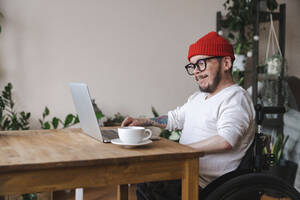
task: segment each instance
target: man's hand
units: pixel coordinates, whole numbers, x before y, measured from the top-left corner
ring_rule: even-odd
[[[126,117],[124,121],[123,121],[121,125],[122,127],[127,126],[153,126],[158,127],[163,129],[166,128],[168,119],[168,116],[164,115],[166,116],[162,116],[154,118],[138,118]]]
[[[123,121],[121,125],[122,127],[127,126],[146,126],[149,124],[146,124],[147,119],[146,121],[146,119],[138,118],[126,117],[124,121]]]

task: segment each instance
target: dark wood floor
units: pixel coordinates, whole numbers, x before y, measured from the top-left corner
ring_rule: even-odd
[[[83,199],[86,200],[115,200],[117,197],[117,187],[102,187],[100,188],[85,188],[84,190],[84,194]],[[75,192],[76,191],[72,190],[68,192],[64,191],[55,191],[53,194],[53,200],[75,200]],[[129,188],[129,200],[136,200],[135,189],[136,189],[135,185],[131,185]]]

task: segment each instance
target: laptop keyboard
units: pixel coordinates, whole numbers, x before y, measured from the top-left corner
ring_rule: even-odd
[[[117,138],[118,138],[118,133],[116,131],[112,130],[101,130],[101,132],[103,139],[111,140]]]

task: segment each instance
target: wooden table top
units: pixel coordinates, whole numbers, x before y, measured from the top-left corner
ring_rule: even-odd
[[[170,159],[191,158],[202,155],[202,153],[188,147],[165,139],[161,139],[148,145],[131,148],[126,148],[108,143],[103,143],[92,138],[83,133],[80,129],[62,129],[58,130],[40,130],[18,131],[0,131],[0,172],[18,171],[53,168],[64,167],[74,167],[99,165],[125,163],[156,160],[161,159]]]

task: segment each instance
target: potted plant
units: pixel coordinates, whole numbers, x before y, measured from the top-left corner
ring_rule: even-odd
[[[267,73],[267,74],[271,75],[275,75],[279,76],[281,72],[281,69],[283,61],[283,57],[279,54],[275,54],[273,55],[266,60],[265,69],[266,67]]]
[[[267,144],[264,149],[264,153],[266,157],[267,164],[265,172],[281,178],[291,185],[292,185],[293,187],[297,169],[297,164],[291,161],[284,159],[282,155],[289,136],[284,137],[283,134],[278,134],[275,138],[273,142],[271,141],[270,136],[267,143]]]

